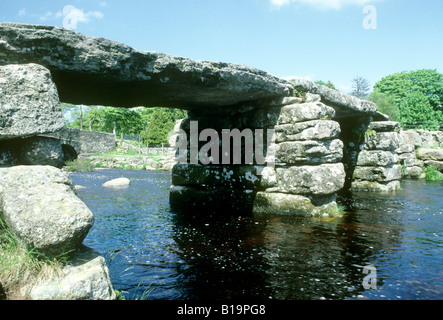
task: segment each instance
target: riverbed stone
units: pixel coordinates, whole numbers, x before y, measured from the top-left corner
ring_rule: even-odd
[[[392,151],[374,150],[362,150],[359,154],[357,164],[359,166],[386,166],[394,164],[398,162],[398,157],[396,153]]]
[[[255,216],[280,215],[303,216],[311,217],[314,216],[334,216],[338,215],[338,208],[335,199],[332,199],[321,205],[315,205],[311,199],[305,196],[282,193],[276,193],[258,192],[254,201],[253,212]]]
[[[302,166],[280,167],[275,167],[275,181],[268,181],[264,175],[262,181],[263,186],[268,187],[267,192],[273,192],[294,194],[303,195],[312,195],[321,196],[333,194],[340,190],[344,187],[345,179],[346,174],[342,163],[335,164],[323,164],[315,166]],[[273,177],[271,174],[269,177]]]
[[[71,300],[116,300],[116,295],[111,282],[108,269],[106,265],[104,257],[94,250],[85,246],[81,246],[72,256],[69,260],[68,265],[63,268],[60,275],[45,281],[42,281],[38,284],[30,288],[26,286],[21,294],[28,296],[32,300]]]
[[[423,160],[443,161],[443,148],[420,148],[416,151],[417,157],[418,159]]]
[[[38,134],[52,132],[61,129],[64,125],[64,120],[59,99],[57,88],[53,82],[49,70],[39,65],[33,64],[25,65],[12,65],[0,66],[0,141],[21,137],[30,137]]]
[[[54,167],[48,166],[18,166],[9,168],[0,168],[0,210],[5,220],[18,240],[36,251],[49,257],[55,257],[77,249],[87,235],[94,222],[94,217],[86,205],[76,196],[73,183],[68,174]]]
[[[292,141],[275,144],[275,163],[292,164],[311,164],[334,163],[340,162],[343,157],[343,142],[339,139],[323,141]]]
[[[375,167],[368,167],[356,166],[353,177],[354,179],[370,181],[385,182],[396,180],[401,180],[401,165],[391,165],[393,166]]]
[[[126,187],[130,185],[131,183],[130,179],[126,178],[118,178],[106,182],[101,186],[111,188],[122,187]]]
[[[276,138],[276,143],[287,141],[327,140],[338,139],[340,135],[341,131],[339,123],[335,121],[327,120],[315,120],[313,121],[309,121],[291,124],[281,125],[275,126]]]

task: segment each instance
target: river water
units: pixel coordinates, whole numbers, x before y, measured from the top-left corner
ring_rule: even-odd
[[[99,170],[91,173],[71,173],[74,184],[87,187],[78,191],[78,195],[88,206],[95,216],[95,224],[83,243],[99,252],[106,258],[113,286],[129,300],[176,300],[275,299],[279,300],[368,299],[396,300],[443,299],[443,184],[409,180],[402,182],[402,191],[396,194],[353,194],[346,199],[349,210],[342,218],[322,219],[277,216],[264,218],[229,216],[185,218],[171,211],[169,204],[170,172]],[[129,188],[108,189],[101,186],[105,181],[125,176],[133,181]]]

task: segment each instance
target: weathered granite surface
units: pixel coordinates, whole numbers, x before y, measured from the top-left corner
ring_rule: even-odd
[[[44,66],[50,70],[59,91],[61,101],[75,104],[102,105],[120,107],[155,106],[192,108],[201,107],[205,108],[234,105],[242,102],[287,96],[291,96],[292,88],[288,83],[263,71],[242,65],[217,62],[196,61],[155,52],[143,52],[117,42],[101,38],[87,36],[80,33],[59,27],[10,23],[0,23],[0,65],[12,64],[37,63]]]
[[[57,89],[52,80],[49,70],[39,65],[33,64],[17,65],[0,66],[0,141],[21,137],[30,137],[42,133],[52,132],[61,129],[64,124],[64,120],[61,109]],[[3,43],[0,40],[0,48]]]

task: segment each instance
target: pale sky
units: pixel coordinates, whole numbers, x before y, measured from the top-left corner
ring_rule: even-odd
[[[353,78],[360,76],[368,79],[373,85],[383,77],[393,73],[421,69],[434,69],[443,74],[443,0],[215,0],[129,0],[125,1],[107,0],[0,0],[0,21],[66,26],[87,35],[103,37],[122,42],[139,50],[160,52],[192,59],[238,63],[258,68],[280,77],[298,76],[312,80],[332,81],[343,92],[350,93]]]

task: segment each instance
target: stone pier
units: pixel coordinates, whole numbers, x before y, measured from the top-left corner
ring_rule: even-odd
[[[199,61],[153,52],[143,52],[110,40],[87,36],[58,27],[5,23],[0,23],[0,65],[4,68],[26,68],[37,69],[47,78],[51,88],[57,88],[60,101],[68,103],[120,107],[171,107],[189,110],[190,118],[182,122],[178,132],[183,139],[179,153],[180,162],[173,168],[170,201],[173,210],[206,214],[217,212],[227,213],[284,214],[311,216],[338,215],[339,211],[336,203],[337,193],[347,189],[376,184],[393,190],[399,169],[393,162],[394,145],[384,146],[383,136],[393,134],[385,126],[368,127],[371,122],[387,121],[386,117],[378,113],[376,105],[305,80],[297,79],[287,81],[250,67],[227,63]],[[3,127],[0,131],[0,148],[6,148],[9,140],[23,137],[12,130],[14,126],[10,121],[0,118]],[[4,115],[4,107],[13,120],[27,118],[27,110],[0,106]],[[26,138],[54,131],[56,125],[26,133]],[[198,125],[197,137],[191,134],[193,123]],[[382,163],[372,163],[373,158],[382,159]],[[230,133],[231,137],[223,139],[223,133]],[[51,103],[57,107],[58,100]]]

